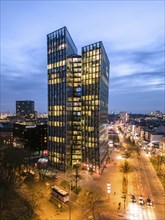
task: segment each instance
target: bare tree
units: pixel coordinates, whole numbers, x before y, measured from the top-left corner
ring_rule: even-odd
[[[74,165],[73,169],[74,173],[72,175],[73,180],[75,183],[75,192],[77,195],[79,191],[78,188],[78,183],[82,178],[81,174],[80,176],[81,168],[79,164],[75,164],[77,165]]]
[[[25,158],[25,153],[23,149],[17,148],[8,148],[4,150],[4,153],[1,159],[0,176],[1,180],[6,183],[7,186],[11,188],[12,187],[14,187],[16,183],[20,180],[20,177],[22,169],[22,165],[24,164]]]
[[[126,159],[122,165],[121,164],[120,170],[123,174],[122,185],[122,189],[123,197],[122,197],[124,200],[124,209],[125,207],[126,196],[128,189],[128,174],[131,170],[131,168],[130,164]]]
[[[131,171],[131,167],[129,162],[128,162],[126,159],[122,165],[121,164],[120,170],[123,174],[127,174]]]
[[[96,218],[95,215],[97,207],[97,203],[101,200],[101,195],[99,188],[97,191],[97,194],[96,191],[94,191],[82,190],[79,195],[77,203],[81,206],[82,210],[82,216],[85,217],[89,216],[90,212],[92,214],[93,220],[97,219]]]

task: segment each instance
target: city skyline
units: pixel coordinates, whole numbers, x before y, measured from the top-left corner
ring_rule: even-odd
[[[63,2],[55,1],[48,2],[40,1],[33,2],[27,1],[22,2],[16,1],[1,1],[1,107],[0,112],[8,111],[15,112],[15,104],[16,100],[34,100],[37,112],[47,112],[47,76],[46,39],[46,34],[63,26],[67,26],[78,48],[101,40],[107,49],[108,57],[110,61],[109,113],[113,111],[119,112],[124,111],[135,113],[148,113],[152,111],[159,110],[164,113],[165,112],[164,101],[164,1],[136,1],[132,2],[128,1],[108,1],[101,1],[79,2],[69,1],[65,2],[65,8]],[[78,50],[78,55],[82,52]]]

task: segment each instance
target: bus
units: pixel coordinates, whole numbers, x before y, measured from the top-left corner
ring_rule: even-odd
[[[69,193],[61,189],[57,186],[52,186],[51,189],[51,195],[56,198],[65,203],[65,202],[69,201]]]

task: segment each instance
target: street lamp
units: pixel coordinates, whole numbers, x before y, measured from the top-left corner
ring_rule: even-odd
[[[107,184],[107,190],[108,196],[108,200],[109,202],[109,198],[111,190],[111,183],[109,181]]]
[[[71,193],[72,181],[70,181],[69,186],[69,220],[71,220],[71,210],[72,212],[71,207]]]
[[[125,205],[126,199],[126,195],[125,193],[123,197],[124,201],[124,211],[125,209]]]

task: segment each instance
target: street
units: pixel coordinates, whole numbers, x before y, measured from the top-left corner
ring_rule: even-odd
[[[131,165],[132,169],[130,173],[128,173],[128,191],[126,196],[126,200],[124,201],[122,190],[122,175],[123,175],[120,171],[120,167],[123,160],[118,156],[122,153],[113,151],[111,154],[111,161],[104,170],[103,174],[99,177],[95,176],[96,174],[93,175],[93,180],[88,181],[86,184],[84,182],[84,188],[85,186],[89,189],[97,191],[97,188],[101,188],[104,199],[104,207],[102,207],[103,212],[107,213],[108,216],[112,214],[121,218],[128,219],[135,219],[152,220],[156,219],[161,220],[165,219],[165,212],[164,208],[165,204],[165,196],[163,188],[149,160],[145,155],[145,152],[141,153],[141,155],[137,157],[137,153],[132,153],[131,159],[128,159]],[[138,200],[141,195],[145,203],[148,196],[150,197],[153,202],[153,206],[141,205],[138,204]],[[108,202],[107,185],[109,181],[111,184],[111,191],[110,196]],[[136,203],[131,203],[131,195],[135,195],[136,199]],[[120,209],[118,211],[118,204],[121,203]]]
[[[95,208],[97,219],[103,220],[106,219],[112,219],[151,220],[165,220],[165,197],[164,190],[148,157],[146,157],[146,152],[141,152],[140,156],[136,153],[132,151],[130,158],[126,159],[121,157],[122,152],[113,150],[112,148],[109,162],[104,169],[101,175],[94,173],[91,175],[88,171],[84,170],[80,171],[83,178],[78,183],[82,190],[88,190],[100,194],[101,198],[100,202],[97,203]],[[50,185],[54,184],[59,186],[62,179],[68,179],[67,175],[61,172],[58,172],[59,179],[51,179],[47,182],[36,182],[35,190],[35,194],[32,192],[34,196],[37,195],[37,206],[36,213],[38,214],[39,220],[46,220],[44,219],[53,220],[63,220],[70,219],[74,220],[81,219],[92,219],[90,208],[82,211],[82,206],[78,204],[79,195],[71,193],[71,219],[69,216],[69,206],[62,209],[58,209],[58,205],[56,206],[56,201],[50,197]],[[128,183],[126,188],[127,192],[123,194],[123,179],[124,175],[121,171],[121,165],[126,160],[128,161],[131,167],[131,171],[126,175]],[[138,204],[138,200],[141,195],[145,203],[148,196],[150,197],[153,202],[153,206],[142,205]],[[136,196],[136,203],[131,203],[131,195]],[[107,183],[111,183],[110,188],[110,194],[107,193]],[[23,186],[23,191],[28,194],[28,189]]]

